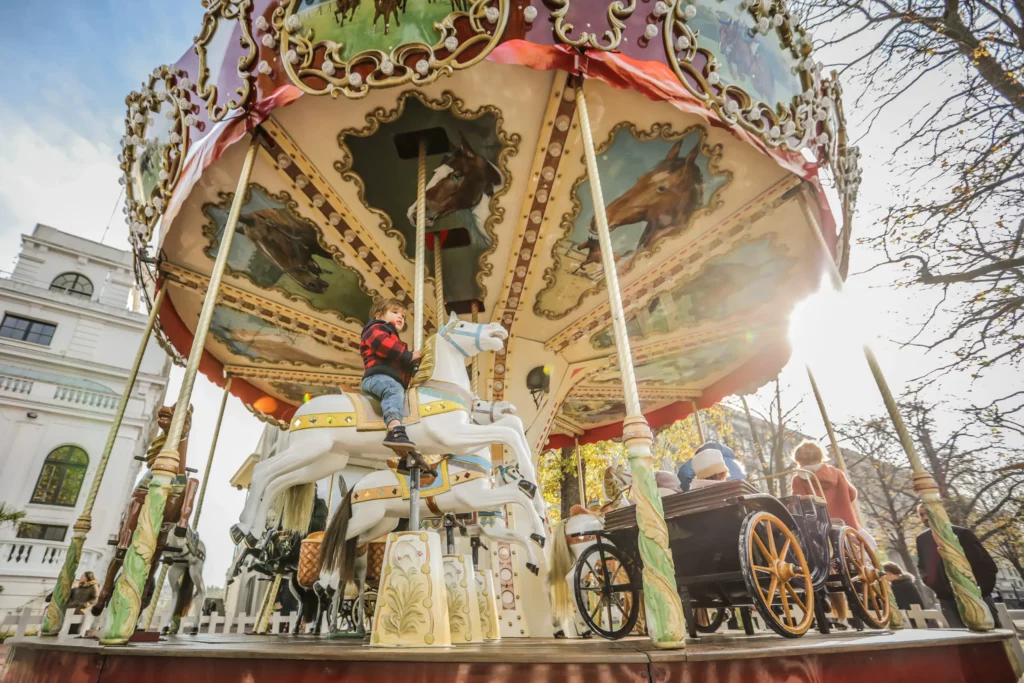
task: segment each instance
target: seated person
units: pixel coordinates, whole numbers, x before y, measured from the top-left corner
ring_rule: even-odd
[[[655,471],[655,479],[659,492],[660,497],[671,495],[682,491],[679,480],[676,475],[670,471]]]
[[[857,491],[840,470],[826,463],[829,459],[820,445],[813,441],[804,441],[796,447],[793,454],[794,462],[800,467],[814,472],[821,485],[829,515],[834,519],[841,519],[845,525],[861,530],[854,509],[854,502],[857,497]],[[797,475],[792,480],[792,491],[794,495],[817,495],[817,491],[812,491],[812,484],[807,478]]]
[[[385,299],[375,303],[370,311],[371,320],[366,325],[361,333],[360,351],[364,366],[364,373],[361,385],[362,392],[378,398],[388,431],[383,444],[398,452],[414,451],[417,447],[408,437],[402,422],[405,393],[413,370],[422,355],[421,351],[412,352],[397,334],[405,328],[406,306],[396,299]]]
[[[745,480],[746,476],[741,465],[732,449],[715,441],[708,441],[697,449],[695,455],[707,449],[717,450],[722,456],[728,471],[728,480]],[[677,472],[683,492],[689,490],[694,477],[693,459],[681,465]]]
[[[704,448],[695,455],[689,462],[693,467],[695,478],[691,481],[689,490],[696,490],[717,484],[726,481],[729,477],[729,471],[721,451],[711,448]]]

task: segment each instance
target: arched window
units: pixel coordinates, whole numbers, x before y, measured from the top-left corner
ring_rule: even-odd
[[[72,507],[75,506],[84,480],[89,461],[87,453],[77,446],[65,445],[50,452],[45,461],[30,501],[31,503]]]
[[[63,273],[53,280],[50,286],[50,290],[62,291],[68,294],[88,299],[92,296],[94,290],[92,282],[85,276],[80,273]]]

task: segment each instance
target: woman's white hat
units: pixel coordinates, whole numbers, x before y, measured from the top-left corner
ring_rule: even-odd
[[[724,456],[720,450],[712,448],[708,448],[694,455],[691,462],[695,473],[695,478],[702,479],[706,479],[716,474],[723,473],[728,473],[728,469],[724,461]]]

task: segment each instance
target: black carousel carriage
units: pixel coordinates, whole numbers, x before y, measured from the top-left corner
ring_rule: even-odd
[[[746,481],[731,481],[662,498],[677,582],[690,635],[717,630],[733,608],[739,608],[747,634],[754,633],[749,608],[755,608],[767,626],[784,637],[800,637],[816,622],[821,633],[829,633],[826,600],[845,597],[853,614],[869,627],[879,629],[888,626],[889,610],[884,574],[866,535],[829,517],[823,495],[792,495],[780,499],[763,493]],[[643,563],[638,546],[638,529],[634,505],[610,512],[594,543],[581,553],[574,570],[575,597],[581,617],[589,628],[605,638],[618,639],[634,632],[641,612]],[[799,472],[812,481],[812,490],[822,491],[812,472]]]

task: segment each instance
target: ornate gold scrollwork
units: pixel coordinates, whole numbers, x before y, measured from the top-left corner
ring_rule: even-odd
[[[258,56],[258,49],[250,29],[250,18],[252,7],[252,0],[210,0],[203,5],[207,7],[200,33],[194,40],[194,50],[199,59],[198,73],[196,77],[196,93],[206,104],[209,119],[214,122],[219,121],[230,111],[245,106],[254,92],[253,86],[254,78],[252,71]],[[237,73],[242,80],[242,86],[236,90],[237,99],[230,99],[224,104],[219,103],[217,84],[210,82],[210,66],[207,62],[207,47],[213,39],[221,23],[221,19],[238,22],[241,30],[240,43],[248,52],[238,60]]]
[[[832,130],[819,123],[830,117],[833,103],[823,90],[820,65],[811,60],[811,40],[809,35],[793,21],[781,0],[739,0],[740,7],[750,15],[755,23],[754,31],[766,35],[777,35],[782,45],[799,62],[801,94],[788,103],[755,101],[742,87],[721,83],[716,57],[710,50],[698,46],[699,33],[691,29],[687,22],[696,15],[696,7],[685,0],[670,0],[670,10],[664,15],[662,34],[669,64],[683,85],[728,123],[739,126],[756,135],[770,146],[795,151],[808,147],[826,147],[832,139]],[[707,62],[702,69],[693,63],[699,52]]]
[[[189,128],[195,124],[195,105],[190,102],[188,91],[180,85],[186,80],[182,72],[174,66],[162,66],[155,69],[142,89],[131,93],[126,97],[127,111],[124,135],[121,140],[122,152],[119,157],[120,167],[124,174],[120,181],[125,187],[125,216],[134,240],[145,245],[151,237],[153,229],[165,209],[178,180],[189,143]],[[167,120],[160,123],[162,130],[156,127],[158,116]],[[167,135],[166,140],[160,139],[159,135]]]
[[[624,21],[632,15],[636,8],[636,0],[630,0],[628,4],[620,0],[616,0],[610,3],[606,11],[609,29],[604,32],[603,37],[606,43],[602,44],[600,35],[583,31],[576,39],[569,37],[575,27],[565,19],[569,10],[570,0],[550,0],[557,8],[551,13],[555,20],[555,32],[561,42],[579,48],[589,48],[605,51],[613,51],[618,49],[621,43],[623,30],[625,26]]]
[[[315,38],[312,29],[304,29],[297,11],[301,0],[286,0],[273,13],[267,33],[279,47],[281,64],[292,82],[306,93],[340,95],[355,99],[365,97],[372,88],[386,87],[409,83],[423,86],[459,69],[463,69],[482,61],[497,44],[506,26],[509,10],[509,0],[470,0],[466,11],[454,11],[432,26],[439,34],[438,41],[432,45],[416,42],[402,44],[387,52],[376,49],[365,50],[346,59],[342,55],[345,44]],[[460,41],[455,23],[463,19],[468,20],[473,35]],[[479,49],[478,53],[464,62],[460,60],[467,52]]]

